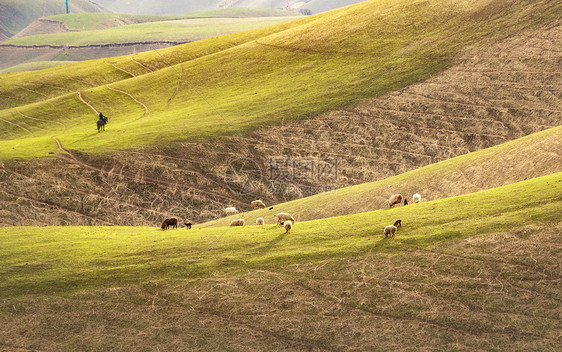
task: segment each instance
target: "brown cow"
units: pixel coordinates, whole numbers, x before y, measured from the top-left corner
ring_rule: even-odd
[[[174,228],[177,228],[178,219],[176,218],[168,218],[163,221],[161,228],[164,230],[168,229],[170,226]]]

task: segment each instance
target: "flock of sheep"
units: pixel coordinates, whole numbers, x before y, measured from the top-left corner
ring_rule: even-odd
[[[286,231],[285,233],[290,233],[295,220],[289,213],[279,213],[273,216],[277,218],[277,225],[283,225]],[[262,200],[255,200],[250,203],[253,210],[254,209],[265,208],[266,206]],[[244,226],[246,220],[242,219],[238,219],[231,221],[230,226]],[[233,207],[229,207],[225,209],[225,211],[227,216],[237,214],[238,210]],[[260,217],[256,219],[256,225],[264,225],[265,223],[264,219]],[[271,206],[270,210],[273,208]]]
[[[279,213],[273,216],[277,218],[277,225],[283,225],[286,234],[290,232],[296,220],[288,213]],[[400,194],[395,194],[388,199],[389,209],[398,204],[408,205],[407,199]],[[401,220],[396,220],[394,224],[386,226],[383,231],[385,237],[394,237],[398,227],[401,227]],[[165,230],[171,227],[176,229],[178,221],[176,218],[166,218],[162,224],[161,228]],[[255,200],[250,203],[253,210],[254,209],[265,208],[266,206],[262,200]],[[230,226],[244,226],[246,220],[242,219],[231,220]],[[234,207],[229,207],[224,210],[227,216],[239,213],[239,211]],[[412,203],[418,203],[421,201],[421,195],[417,193],[412,196]],[[262,217],[256,219],[256,225],[263,225],[266,223]],[[184,223],[189,230],[192,224],[190,223]],[[271,206],[270,210],[274,208]]]

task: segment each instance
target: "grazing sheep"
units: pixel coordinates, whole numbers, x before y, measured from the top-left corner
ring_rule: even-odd
[[[406,198],[404,198],[404,206],[408,205],[408,202]]]
[[[236,219],[238,220],[233,220],[230,224],[230,226],[244,226],[244,219]]]
[[[277,225],[282,225],[285,221],[289,221],[288,220],[293,222],[293,224],[295,223],[295,219],[288,213],[280,213],[276,215],[273,216],[276,217],[277,217]]]
[[[396,220],[394,224],[392,225],[396,227],[401,227],[401,220]]]
[[[391,235],[391,237],[395,237],[395,233],[397,229],[397,227],[393,225],[389,225],[384,228],[384,230],[385,238]]]
[[[266,207],[263,201],[261,200],[255,200],[251,202],[252,209],[264,208]]]
[[[191,229],[192,223],[184,223],[184,225],[185,225],[187,229]]]
[[[402,202],[403,198],[404,197],[400,194],[395,194],[390,197],[388,201],[389,205],[389,208],[393,208],[391,207],[396,204],[400,204]]]
[[[262,218],[257,218],[256,223],[256,225],[264,225],[264,219]]]
[[[164,220],[161,226],[161,229],[164,230],[168,229],[171,225],[173,228],[177,228],[178,219],[176,218],[168,218]]]
[[[290,233],[290,232],[292,228],[293,224],[291,220],[288,220],[284,222],[283,225],[286,231],[285,234]]]
[[[234,207],[229,207],[225,209],[226,214],[227,216],[232,215],[239,213],[239,211]]]
[[[421,195],[417,193],[412,196],[413,203],[419,203],[421,200]]]

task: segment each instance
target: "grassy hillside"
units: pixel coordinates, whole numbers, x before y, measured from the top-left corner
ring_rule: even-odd
[[[560,215],[562,208],[562,173],[558,173],[487,191],[399,208],[307,222],[297,222],[290,235],[275,225],[163,231],[157,228],[97,227],[26,227],[1,229],[0,268],[2,274],[0,315],[5,323],[0,330],[4,347],[55,350],[79,345],[81,349],[108,349],[139,344],[166,349],[222,350],[227,344],[233,350],[242,350],[249,344],[287,350],[314,349],[328,350],[385,348],[438,349],[501,349],[509,344],[509,350],[554,349],[559,338],[560,316],[558,299]],[[384,239],[381,228],[399,218],[404,222],[395,239]],[[67,325],[75,326],[70,335]]]
[[[531,177],[546,175],[562,171],[562,126],[560,126],[490,148],[467,154],[430,165],[382,180],[329,191],[313,196],[275,205],[271,211],[267,208],[222,218],[200,225],[204,227],[227,226],[232,219],[243,218],[253,224],[258,217],[266,218],[266,223],[272,222],[274,215],[280,212],[288,212],[294,215],[297,221],[302,221],[358,213],[376,209],[383,209],[389,207],[386,202],[391,195],[401,193],[410,201],[413,193],[420,193],[424,201],[437,199],[474,192],[478,190],[510,184]]]
[[[130,94],[147,107],[149,113],[143,116],[143,107],[131,100],[126,106],[117,106],[114,100],[128,97],[124,93],[102,86],[84,91],[82,96],[98,110],[111,112],[114,117],[111,132],[98,136],[90,132],[96,116],[84,103],[81,109],[77,94],[61,95],[56,104],[75,107],[63,119],[72,123],[72,128],[57,136],[67,148],[91,152],[135,147],[179,139],[205,138],[251,130],[261,125],[313,116],[328,110],[349,105],[361,98],[376,96],[426,78],[452,64],[456,53],[467,45],[484,38],[491,41],[529,27],[540,25],[556,18],[560,12],[560,5],[551,1],[534,2],[527,12],[520,12],[521,7],[529,4],[524,1],[512,1],[501,7],[489,6],[487,2],[453,3],[437,0],[423,3],[393,2],[392,8],[385,2],[373,1],[305,19],[292,25],[292,29],[261,37],[257,40],[148,74],[113,83],[112,87]],[[4,131],[0,159],[42,156],[49,147],[43,144],[53,134],[41,124],[26,127],[34,136],[21,127],[23,120],[14,108],[0,111],[0,119],[6,122],[8,128]],[[18,111],[30,116],[42,115],[49,120],[61,115],[46,102],[18,107]],[[111,70],[106,63],[98,62],[94,64],[88,63],[90,71],[101,67]],[[389,79],[372,81],[388,70],[392,71]],[[229,37],[213,41],[228,46]],[[168,132],[157,132],[165,122]],[[176,56],[170,49],[163,58]],[[177,90],[179,76],[185,81]],[[188,45],[180,50],[190,50]],[[124,72],[112,72],[114,76]]]
[[[36,62],[30,62],[17,65],[11,67],[0,71],[0,73],[5,73],[25,71],[33,71],[42,70],[48,68],[66,65],[74,62],[64,61],[40,61]]]
[[[216,6],[221,0],[198,0],[166,1],[140,0],[135,2],[134,4],[127,1],[117,0],[98,0],[97,3],[114,13],[165,15],[172,15],[185,13],[200,10],[216,8]]]
[[[44,0],[39,3],[34,0],[0,0],[0,28],[9,32],[13,35],[23,29],[32,22],[41,17],[65,13],[66,6],[64,1],[54,0]],[[69,3],[71,12],[99,12],[104,11],[98,5],[86,0],[76,0]]]
[[[39,45],[59,45],[80,46],[104,44],[155,41],[189,42],[227,34],[259,28],[295,19],[299,17],[285,17],[257,18],[218,18],[163,21],[125,25],[101,30],[31,35],[6,41],[3,43],[22,46]]]
[[[175,20],[193,18],[232,18],[287,16],[287,13],[283,11],[262,9],[239,8],[241,9],[220,9],[214,10],[196,11],[180,15],[132,15],[120,14],[98,13],[77,13],[56,15],[47,17],[50,20],[64,23],[70,30],[81,30],[79,31],[102,29],[118,26],[136,23],[154,22]]]

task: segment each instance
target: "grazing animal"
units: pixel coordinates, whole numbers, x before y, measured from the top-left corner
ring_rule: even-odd
[[[397,227],[393,225],[389,225],[384,228],[384,232],[385,238],[389,236],[390,235],[391,237],[395,237],[395,233],[397,229]]]
[[[389,205],[389,208],[393,208],[391,207],[396,204],[400,204],[402,202],[403,198],[404,197],[400,194],[395,194],[390,197],[388,201]]]
[[[264,219],[262,218],[257,218],[256,223],[256,225],[264,225]]]
[[[264,208],[266,207],[263,201],[261,200],[255,200],[251,202],[252,209]]]
[[[285,234],[290,233],[291,229],[292,229],[293,223],[291,220],[288,220],[284,222],[283,225],[286,231]]]
[[[404,198],[404,206],[408,205],[408,202],[406,198]]]
[[[191,229],[192,223],[184,223],[187,229]]]
[[[225,209],[226,214],[227,216],[232,215],[239,213],[239,211],[234,207],[229,207]]]
[[[230,226],[244,226],[244,221],[245,223],[244,219],[239,219],[231,221]]]
[[[168,229],[170,226],[174,228],[177,228],[178,219],[176,218],[168,218],[163,221],[161,228],[164,230]]]
[[[417,193],[412,196],[413,203],[419,203],[421,200],[421,195]]]
[[[286,221],[292,221],[294,225],[295,221],[295,219],[288,213],[280,213],[273,216],[276,217],[277,217],[277,225],[284,225],[282,224]]]
[[[401,220],[396,220],[394,224],[392,225],[396,227],[401,227]]]

